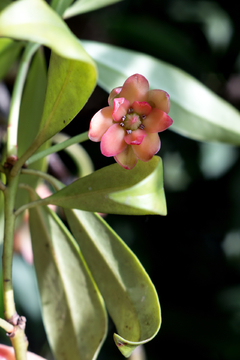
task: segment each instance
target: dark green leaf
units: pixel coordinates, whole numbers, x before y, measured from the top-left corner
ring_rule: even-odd
[[[0,79],[1,79],[6,75],[8,71],[11,67],[19,54],[21,49],[23,46],[23,44],[19,42],[16,42],[10,39],[4,38],[0,38]]]

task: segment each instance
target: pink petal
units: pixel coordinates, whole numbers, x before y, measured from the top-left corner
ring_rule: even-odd
[[[125,136],[125,142],[129,145],[140,145],[147,134],[145,130],[137,129],[126,135]]]
[[[156,90],[150,90],[148,94],[148,98],[147,102],[153,107],[160,109],[168,114],[168,113],[170,109],[170,98],[168,93],[162,90],[154,89]]]
[[[90,125],[89,134],[88,132],[89,139],[96,142],[100,141],[103,135],[109,128],[113,123],[112,114],[113,109],[109,106],[104,108],[100,110],[95,114],[91,120]]]
[[[151,111],[152,108],[151,107],[147,102],[142,102],[136,101],[131,105],[131,109],[132,108],[134,112],[138,113],[140,115],[148,115]]]
[[[164,112],[163,111],[156,108],[153,108],[151,112],[143,122],[142,122],[146,131],[147,132],[151,133],[155,133],[160,132],[165,130],[170,126],[171,126],[173,122],[171,118]]]
[[[141,160],[146,162],[150,160],[153,156],[155,154],[160,150],[161,142],[160,144],[160,139],[157,133],[152,133],[154,134],[147,134],[147,135],[144,139],[140,145],[132,145],[133,150],[137,157]]]
[[[147,101],[148,97],[149,84],[146,78],[143,76],[139,74],[135,74],[135,75],[130,76],[125,82],[119,95],[119,97],[123,97],[128,100],[131,104],[135,101]]]
[[[138,159],[137,158],[137,157],[133,151],[131,146],[127,146],[125,150],[124,150],[113,158],[118,162],[119,166],[120,165],[124,168],[129,170],[133,168],[136,164]]]
[[[112,116],[115,121],[121,121],[122,117],[126,115],[127,113],[128,108],[129,110],[130,105],[129,101],[124,98],[115,98],[114,100],[114,104]]]
[[[125,130],[118,124],[113,124],[102,137],[100,148],[103,155],[108,157],[113,156],[115,156],[124,150],[127,146],[127,145],[124,139],[125,134]]]
[[[0,344],[0,359],[3,360],[5,359],[10,360],[14,360],[16,359],[15,356],[14,348],[6,345]],[[39,356],[34,353],[27,351],[27,360],[46,360],[46,359]]]
[[[116,87],[118,88],[114,88],[110,93],[108,98],[108,102],[109,106],[112,106],[113,108],[113,101],[118,95],[122,89],[122,87]]]

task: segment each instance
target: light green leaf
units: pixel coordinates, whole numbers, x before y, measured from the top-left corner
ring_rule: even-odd
[[[160,158],[156,156],[147,163],[139,161],[135,167],[131,170],[125,170],[117,164],[114,164],[101,169],[83,178],[77,180],[51,196],[45,199],[45,204],[53,204],[67,208],[72,208],[96,212],[122,214],[136,215],[153,214],[166,215],[166,203],[163,185],[163,175],[162,162]]]
[[[64,13],[63,18],[67,18],[80,14],[95,10],[100,8],[106,6],[122,1],[123,0],[76,0]]]
[[[102,298],[91,275],[76,243],[68,231],[57,216],[52,212],[50,216],[49,208],[39,207],[34,209],[30,210],[30,227],[32,239],[34,258],[42,306],[43,318],[49,342],[56,360],[91,360],[96,358],[106,334],[107,321],[106,312]]]
[[[173,124],[170,129],[190,138],[203,141],[217,141],[240,145],[240,115],[238,110],[212,92],[205,86],[185,72],[173,66],[155,58],[141,53],[116,47],[111,45],[88,41],[84,41],[83,44],[86,50],[93,58],[97,63],[99,74],[99,85],[109,92],[116,86],[121,86],[127,77],[135,73],[139,73],[145,76],[149,81],[151,89],[162,89],[170,93],[171,107],[169,115],[173,118]]]
[[[25,40],[42,44],[50,48],[60,56],[82,61],[92,63],[91,59],[83,49],[80,43],[67,26],[54,10],[53,11],[44,0],[19,0],[13,2],[0,13],[0,37],[8,37],[21,40]]]
[[[83,61],[78,61],[61,57],[54,53],[52,53],[48,72],[48,83],[42,118],[40,126],[40,131],[38,135],[38,139],[39,143],[43,143],[61,130],[71,122],[71,121],[83,107],[88,99],[95,85],[97,76],[95,67],[91,62]]]
[[[78,242],[85,259],[103,297],[109,313],[116,326],[119,335],[114,333],[114,339],[119,349],[124,356],[128,357],[137,346],[151,340],[159,330],[161,322],[161,313],[157,293],[149,277],[139,261],[127,246],[102,218],[96,214],[75,210],[64,209],[65,211],[70,228]]]
[[[15,61],[19,54],[21,49],[22,49],[23,45],[21,42],[16,42],[10,39],[4,38],[0,38],[0,80],[4,77]]]

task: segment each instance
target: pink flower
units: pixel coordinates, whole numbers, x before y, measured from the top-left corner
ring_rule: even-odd
[[[172,120],[167,114],[170,109],[170,103],[169,96],[164,90],[149,90],[149,84],[146,78],[138,73],[129,77],[122,86],[112,90],[108,99],[109,106],[102,109],[95,114],[90,122],[89,139],[96,142],[101,141],[100,147],[102,154],[108,157],[114,156],[114,158],[120,165],[126,169],[132,169],[136,164],[138,159],[147,162],[159,151],[161,143],[158,133],[165,130],[172,124]]]

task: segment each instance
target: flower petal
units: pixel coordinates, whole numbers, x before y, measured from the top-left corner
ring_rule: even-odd
[[[124,150],[120,153],[114,157],[114,158],[118,164],[122,166],[124,168],[129,170],[133,168],[136,164],[138,159],[137,158],[137,157],[132,149],[132,147],[128,145],[125,150]]]
[[[100,110],[95,114],[91,120],[90,125],[89,131],[88,135],[90,140],[97,142],[100,141],[103,135],[109,128],[113,123],[112,114],[112,109],[110,106],[104,108]]]
[[[153,107],[155,107],[162,110],[168,114],[170,109],[170,98],[168,93],[162,90],[154,89],[156,90],[150,90],[148,94],[148,98],[147,102]]]
[[[140,74],[136,74],[131,76],[127,79],[123,85],[121,92],[119,93],[119,97],[123,97],[128,100],[131,104],[135,101],[147,101],[148,97],[149,84],[146,78]]]
[[[171,118],[163,111],[159,109],[155,108],[153,108],[151,112],[147,117],[147,118],[143,120],[144,129],[149,133],[155,133],[160,132],[165,130],[170,126],[171,126],[173,122]]]
[[[133,110],[135,112],[140,115],[146,115],[146,116],[150,113],[152,108],[151,107],[147,102],[143,102],[135,101],[134,102],[131,106],[131,107]]]
[[[127,146],[127,145],[124,139],[125,134],[125,130],[118,124],[113,124],[102,137],[100,148],[103,155],[108,157],[113,156],[115,156],[124,150]]]
[[[137,157],[141,160],[146,162],[150,160],[153,156],[155,154],[160,150],[161,142],[160,144],[160,139],[157,133],[152,133],[154,134],[147,134],[147,136],[145,137],[140,145],[132,145],[133,150]]]
[[[112,116],[115,122],[116,121],[121,121],[122,117],[126,115],[127,113],[128,108],[129,110],[130,105],[129,101],[124,98],[115,98],[114,100],[114,104]]]
[[[140,145],[147,134],[145,130],[137,129],[126,135],[125,136],[125,142],[129,145]]]
[[[114,88],[110,93],[108,98],[108,102],[109,106],[112,106],[113,108],[113,101],[118,95],[122,89],[122,87],[116,87],[118,88]]]

